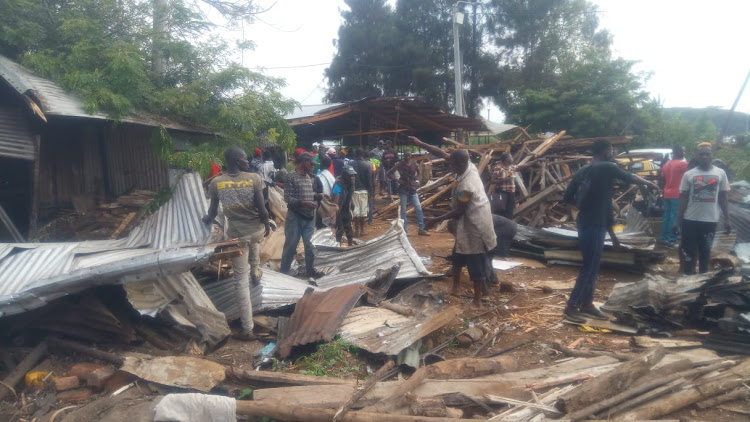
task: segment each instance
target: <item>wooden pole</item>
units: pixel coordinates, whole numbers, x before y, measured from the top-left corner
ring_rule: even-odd
[[[331,422],[336,412],[331,409],[324,409],[292,406],[281,403],[266,403],[258,401],[249,401],[237,400],[236,405],[236,412],[238,416],[259,418],[264,417],[287,421],[324,422]],[[386,414],[357,411],[351,411],[342,416],[339,422],[446,422],[459,420],[453,418],[431,417]]]
[[[41,342],[18,364],[2,382],[3,386],[0,386],[0,400],[4,399],[11,392],[16,393],[10,389],[13,388],[24,378],[25,374],[31,370],[47,354],[47,342]]]

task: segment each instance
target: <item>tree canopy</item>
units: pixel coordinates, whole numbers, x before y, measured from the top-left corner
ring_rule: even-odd
[[[543,131],[565,129],[575,136],[589,136],[619,134],[632,129],[648,96],[643,89],[643,76],[632,71],[633,63],[612,57],[610,33],[599,29],[596,6],[584,0],[479,0],[471,4],[461,3],[459,7],[466,15],[459,32],[463,67],[465,99],[468,116],[476,116],[483,97],[489,98],[506,113],[510,122],[532,126],[531,130]],[[393,9],[385,1],[345,0],[350,9],[342,11],[343,23],[339,32],[338,51],[327,71],[329,101],[347,101],[373,95],[417,95],[448,110],[454,108],[452,13],[453,0],[397,0]],[[386,35],[376,32],[385,29]]]
[[[254,146],[258,136],[268,136],[286,149],[294,148],[294,133],[282,117],[294,108],[295,102],[282,97],[279,91],[285,81],[252,71],[231,60],[229,47],[203,13],[209,8],[219,11],[230,23],[251,18],[257,11],[251,1],[229,0],[47,0],[2,0],[0,19],[0,53],[19,62],[81,96],[88,111],[104,111],[116,119],[136,110],[156,113],[210,128],[221,135],[216,142],[194,148],[207,158],[196,165],[205,171],[211,160],[221,161],[221,152],[228,144],[238,144],[247,148]],[[167,158],[188,163],[184,154]],[[155,72],[155,57],[163,61],[162,67]],[[163,142],[165,131],[160,131]]]

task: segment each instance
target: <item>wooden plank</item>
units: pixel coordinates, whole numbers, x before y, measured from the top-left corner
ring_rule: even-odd
[[[430,197],[424,200],[420,205],[425,206],[430,205],[442,196],[450,191],[454,186],[455,182],[449,184],[436,193]],[[413,207],[407,210],[407,217],[415,212]]]
[[[563,136],[567,132],[563,130],[557,134],[545,140],[536,148],[528,155],[522,160],[518,164],[519,166],[524,164],[531,159],[539,156],[543,154]]]

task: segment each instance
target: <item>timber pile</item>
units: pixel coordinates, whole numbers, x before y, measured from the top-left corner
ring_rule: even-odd
[[[546,137],[531,138],[522,128],[519,135],[513,139],[478,145],[465,145],[448,138],[442,139],[453,147],[468,150],[484,179],[489,180],[489,174],[498,162],[503,153],[510,153],[518,167],[515,219],[518,223],[534,228],[565,225],[574,228],[577,211],[562,202],[562,194],[574,173],[589,162],[590,156],[586,155],[597,138],[574,139],[565,135],[565,131]],[[438,215],[450,210],[449,196],[451,179],[447,173],[447,164],[437,159],[432,166],[433,173],[439,175],[431,183],[420,188],[418,192],[426,215]],[[634,188],[623,190],[616,190],[614,197],[616,213],[624,218],[624,209],[637,198],[639,192]],[[376,211],[375,216],[383,218],[392,218],[399,208],[398,201]],[[626,136],[606,137],[614,146],[623,146],[630,142],[631,137]],[[410,207],[408,214],[414,213]]]
[[[83,196],[74,199],[75,211],[63,213],[42,227],[39,232],[40,240],[51,241],[93,240],[116,239],[127,236],[130,230],[135,227],[140,219],[145,213],[145,207],[153,201],[157,195],[154,191],[140,190],[135,190],[117,198],[111,203],[96,204],[96,199],[92,196]]]

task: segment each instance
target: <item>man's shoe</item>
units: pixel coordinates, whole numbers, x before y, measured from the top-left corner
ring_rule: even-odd
[[[418,235],[423,236],[430,236],[430,233],[423,229],[421,229],[418,231]]]
[[[595,306],[590,306],[592,307],[581,307],[579,312],[584,315],[595,319],[602,320],[608,320],[610,319]]]
[[[587,320],[587,318],[577,310],[573,308],[566,307],[563,313],[564,318],[571,322],[578,323],[585,323]]]

